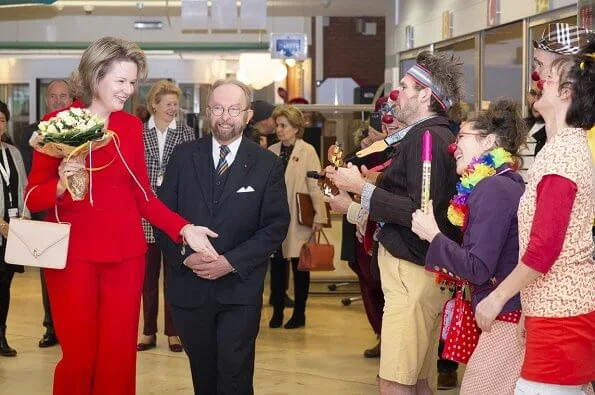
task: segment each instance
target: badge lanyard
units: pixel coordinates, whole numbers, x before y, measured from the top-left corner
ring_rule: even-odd
[[[0,164],[0,173],[5,182],[8,189],[9,204],[9,208],[13,208],[13,199],[12,194],[10,190],[10,178],[11,172],[6,152],[6,148],[4,144],[2,144],[2,156],[3,164],[4,165]]]

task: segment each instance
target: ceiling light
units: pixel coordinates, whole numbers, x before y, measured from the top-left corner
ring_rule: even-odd
[[[138,30],[157,30],[162,29],[163,25],[161,21],[135,21],[134,24],[134,28]]]

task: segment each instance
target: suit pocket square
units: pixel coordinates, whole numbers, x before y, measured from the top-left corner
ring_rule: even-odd
[[[254,192],[255,190],[250,186],[246,187],[243,187],[238,190],[237,193],[245,193]]]

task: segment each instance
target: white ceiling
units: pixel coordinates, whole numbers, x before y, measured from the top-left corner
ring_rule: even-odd
[[[181,0],[105,0],[59,0],[50,6],[38,6],[7,8],[2,9],[3,19],[15,18],[20,19],[36,17],[49,17],[59,14],[73,15],[84,14],[84,6],[93,7],[92,15],[107,15],[164,16],[168,15],[172,16],[181,15]],[[267,0],[268,16],[385,16],[388,11],[389,0]]]

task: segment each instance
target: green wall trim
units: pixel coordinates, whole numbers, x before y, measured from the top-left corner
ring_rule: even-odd
[[[149,43],[138,43],[143,50],[162,50],[185,51],[235,51],[258,50],[269,50],[269,43],[249,43],[217,42],[207,43],[203,42]],[[80,50],[85,49],[89,46],[90,42],[0,42],[0,50],[35,50],[39,49],[48,50]]]

